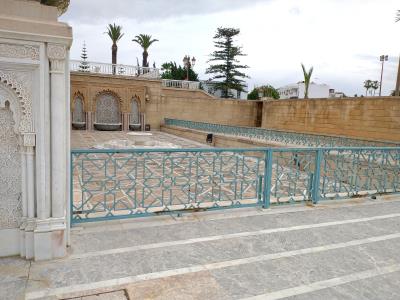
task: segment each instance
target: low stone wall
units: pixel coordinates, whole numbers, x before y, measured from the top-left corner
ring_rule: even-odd
[[[237,137],[225,136],[221,134],[213,134],[213,143],[209,145],[220,148],[238,148],[261,147],[283,147],[287,148],[289,146],[284,144],[273,142],[267,142],[269,143],[259,141],[251,140],[247,138],[241,138]],[[207,144],[206,140],[207,136],[206,132],[190,129],[180,127],[172,126],[161,125],[161,131],[175,135],[184,138],[205,144]],[[292,146],[298,148],[300,146]]]
[[[154,103],[149,103],[147,111],[148,120],[153,123],[155,128],[159,128],[165,118],[172,118],[221,124],[241,126],[256,126],[257,112],[257,101],[229,100],[219,99],[211,96],[202,91],[188,91],[176,89],[170,89],[164,88],[161,92],[161,96],[160,100]]]
[[[265,101],[263,107],[262,127],[270,129],[307,133],[343,136],[357,138],[364,138],[370,140],[395,141],[400,141],[400,97],[390,97],[372,98],[365,97],[361,98],[321,99],[303,99],[283,100]]]

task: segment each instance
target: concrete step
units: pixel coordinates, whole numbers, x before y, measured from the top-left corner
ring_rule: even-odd
[[[70,298],[123,290],[124,296],[130,299],[238,299],[250,297],[262,297],[259,299],[281,299],[286,295],[295,297],[308,293],[319,295],[321,287],[335,296],[338,292],[335,287],[382,276],[393,277],[396,282],[400,269],[400,257],[397,250],[400,246],[400,202],[371,201],[367,200],[355,203],[329,203],[319,208],[291,207],[266,211],[257,210],[231,211],[232,215],[226,213],[200,213],[188,216],[183,220],[144,221],[147,225],[123,222],[99,227],[92,225],[76,229],[71,236],[78,251],[73,248],[72,255],[60,261],[31,263],[26,299],[40,299],[44,297]],[[400,295],[397,290],[387,290],[388,295]],[[352,293],[360,297],[358,290]]]
[[[71,239],[72,248],[70,252],[72,256],[84,253],[145,245],[157,243],[233,234],[288,227],[336,222],[361,218],[365,218],[395,213],[400,213],[400,207],[397,202],[389,202],[363,200],[355,203],[349,202],[328,203],[313,207],[300,205],[293,207],[276,208],[267,210],[253,208],[249,209],[235,209],[220,211],[193,213],[188,213],[179,218],[175,215],[158,217],[139,218],[132,220],[125,220],[114,222],[90,223],[73,228]]]

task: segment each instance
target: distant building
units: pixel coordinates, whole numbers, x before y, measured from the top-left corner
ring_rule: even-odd
[[[330,89],[329,97],[332,98],[342,98],[347,96],[342,92],[335,92],[335,90],[334,89]]]
[[[339,98],[344,96],[344,94],[340,92],[335,92],[335,90],[330,88],[327,84],[319,84],[312,81],[309,86],[308,98]],[[305,88],[304,82],[300,82],[288,85],[278,88],[278,92],[280,96],[280,99],[300,99],[304,98]]]
[[[221,98],[222,94],[222,90],[218,89],[215,89],[214,86],[215,83],[207,81],[202,81],[201,84],[202,89],[208,93],[215,96],[216,97]],[[230,91],[232,94],[234,99],[247,99],[248,92],[247,91],[247,85],[245,88],[246,91],[240,92],[236,90],[230,90]]]

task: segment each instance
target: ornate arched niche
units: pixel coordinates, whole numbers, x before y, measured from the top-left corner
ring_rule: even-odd
[[[95,121],[94,125],[96,129],[101,130],[120,130],[122,125],[121,118],[121,98],[115,93],[109,90],[101,92],[97,94],[95,98],[96,112],[95,117]]]
[[[135,96],[131,100],[131,109],[130,114],[131,112],[131,118],[130,123],[133,124],[139,124],[140,122],[140,102],[139,98]]]
[[[84,129],[86,125],[86,120],[84,108],[84,99],[83,95],[79,92],[75,93],[75,94],[73,98],[72,117],[72,124],[74,128],[79,129]]]
[[[21,179],[22,175],[21,164],[21,142],[23,141],[20,134],[20,127],[19,125],[21,121],[20,100],[16,93],[8,86],[3,81],[0,84],[0,229],[6,229],[17,228],[20,226],[22,215],[22,186]]]

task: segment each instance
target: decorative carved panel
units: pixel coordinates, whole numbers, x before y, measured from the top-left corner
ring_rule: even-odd
[[[39,61],[39,55],[40,51],[38,46],[22,45],[16,44],[0,43],[0,57],[10,58],[25,59],[29,59],[37,61]]]
[[[19,227],[22,215],[21,200],[21,157],[19,152],[18,137],[14,129],[14,123],[13,114],[8,105],[4,107],[0,107],[0,229],[11,228],[15,228]]]
[[[17,103],[18,110],[14,113],[18,114],[19,124],[17,124],[20,133],[27,133],[34,132],[32,110],[31,87],[31,82],[32,80],[28,74],[21,72],[17,72],[2,70],[0,68],[0,88],[5,87],[11,88],[17,96],[16,98],[19,103]]]
[[[120,117],[119,100],[113,93],[105,91],[99,94],[96,98],[96,123],[109,124],[117,124],[121,123]]]
[[[47,49],[48,54],[48,58],[52,60],[64,60],[66,56],[66,49],[64,45],[54,44],[48,44]]]

